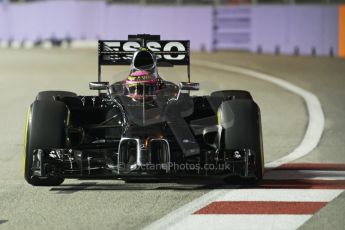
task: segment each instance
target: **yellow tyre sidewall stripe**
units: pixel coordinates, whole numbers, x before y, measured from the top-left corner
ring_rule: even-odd
[[[28,130],[29,120],[31,112],[31,106],[30,106],[27,113],[26,124],[25,128],[24,145],[24,149],[23,166],[23,171],[25,177],[26,166],[27,150],[27,146]]]

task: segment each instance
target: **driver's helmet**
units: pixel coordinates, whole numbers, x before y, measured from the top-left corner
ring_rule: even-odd
[[[158,93],[156,92],[160,90],[163,88],[164,84],[163,80],[160,77],[153,73],[150,73],[150,71],[144,70],[138,70],[131,72],[129,76],[127,78],[124,83],[125,89],[125,95],[135,100],[140,100],[145,99],[145,100],[154,98],[152,97]]]

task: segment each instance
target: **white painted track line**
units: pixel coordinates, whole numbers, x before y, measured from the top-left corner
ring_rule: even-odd
[[[216,201],[266,201],[301,202],[328,202],[332,200],[345,190],[339,189],[334,190],[322,189],[236,189],[228,192],[222,196],[217,197]]]
[[[177,209],[155,222],[145,227],[146,230],[153,229],[161,230],[162,229],[167,229],[174,224],[181,222],[184,219],[196,211],[204,207],[209,204],[215,200],[219,197],[223,196],[230,191],[232,190],[228,189],[216,189],[218,190],[213,190],[185,205]],[[198,226],[194,226],[194,229],[199,229]],[[236,189],[235,186],[234,189]]]
[[[285,214],[281,219],[275,215],[273,217],[264,215],[259,218],[252,215],[209,215],[190,215],[215,200],[231,192],[233,190],[213,190],[208,193],[183,206],[144,228],[145,229],[166,229],[170,228],[179,229],[229,229],[230,225],[237,229],[247,229],[252,226],[255,229],[296,229],[312,216],[308,215],[291,216],[291,220],[287,221]],[[309,119],[308,125],[303,139],[299,145],[290,153],[281,158],[269,163],[264,167],[275,168],[284,164],[300,158],[311,152],[318,144],[321,138],[324,128],[324,114],[320,103],[318,99],[314,94],[291,83],[273,76],[255,71],[239,67],[212,62],[199,60],[195,60],[191,62],[196,65],[219,70],[232,72],[241,74],[271,83],[302,97],[306,103]],[[289,226],[282,226],[282,223],[289,223]],[[254,224],[247,224],[251,222],[251,217]],[[264,218],[270,218],[266,222]],[[263,221],[261,224],[258,219]],[[194,225],[198,222],[198,226]],[[266,225],[270,222],[270,226]]]
[[[299,227],[307,220],[312,216],[310,215],[225,215],[218,214],[214,215],[190,215],[181,222],[171,225],[163,229],[177,229],[182,230],[186,229],[211,230],[240,229],[249,230],[253,229],[258,230],[270,229],[275,230],[292,229],[296,229]],[[194,224],[197,223],[197,226]]]

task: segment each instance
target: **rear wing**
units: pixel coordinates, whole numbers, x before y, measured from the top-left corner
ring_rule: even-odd
[[[98,81],[101,82],[101,67],[105,65],[130,65],[132,60],[133,54],[140,48],[147,48],[155,54],[157,58],[157,66],[163,66],[186,65],[187,69],[188,82],[190,82],[190,42],[187,40],[160,40],[160,35],[137,34],[139,35],[129,35],[127,40],[98,40]]]

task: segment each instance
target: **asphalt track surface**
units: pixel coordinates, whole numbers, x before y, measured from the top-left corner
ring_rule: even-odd
[[[185,181],[181,183],[141,183],[127,184],[122,181],[90,181],[68,180],[60,187],[33,187],[24,182],[22,169],[23,149],[23,140],[26,114],[28,107],[39,91],[56,89],[73,91],[85,96],[93,93],[88,90],[88,82],[97,80],[97,50],[10,50],[2,49],[0,53],[0,119],[1,123],[0,138],[0,229],[138,229],[149,225],[175,210],[215,190],[222,192],[235,188],[216,183],[199,184],[194,181]],[[317,148],[297,162],[325,163],[345,164],[345,149],[343,145],[345,138],[345,106],[343,100],[345,93],[345,61],[333,58],[278,57],[267,55],[255,55],[244,53],[220,53],[210,54],[197,53],[192,55],[192,59],[204,60],[243,67],[276,76],[314,93],[320,100],[325,116],[325,127],[322,138]],[[262,115],[265,158],[266,163],[280,158],[291,152],[302,141],[308,122],[308,114],[302,98],[270,83],[236,73],[195,65],[192,69],[192,81],[200,81],[202,90],[197,94],[206,94],[218,89],[242,89],[249,90],[261,108]],[[340,192],[335,196],[322,197],[324,206],[320,206],[311,218],[302,225],[301,229],[322,229],[326,228],[343,229],[345,225],[344,214],[345,194]],[[164,78],[177,82],[185,80],[184,69],[180,68],[175,72],[169,69],[161,72]],[[124,79],[127,73],[126,67],[119,70],[107,68],[105,72],[108,79]],[[287,178],[292,171],[280,170],[279,177]],[[319,171],[314,169],[312,177],[325,176]],[[212,207],[206,207],[199,212],[212,212]],[[261,203],[254,203],[255,207],[265,209]],[[226,194],[222,202],[228,202],[230,198]],[[281,219],[281,226],[290,225]],[[306,208],[297,207],[300,210],[311,211]],[[299,199],[297,193],[290,196]],[[234,203],[224,203],[225,207]],[[291,206],[290,210],[295,210],[296,206]],[[278,177],[273,173],[267,176]],[[240,203],[240,209],[246,204]],[[260,196],[260,191],[255,195]]]

